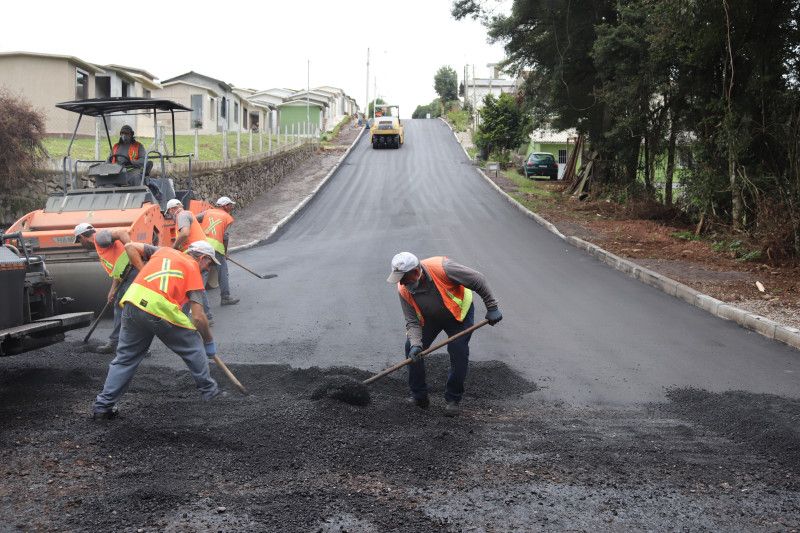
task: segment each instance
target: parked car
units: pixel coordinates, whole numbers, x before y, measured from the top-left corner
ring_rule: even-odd
[[[531,153],[523,163],[522,168],[522,172],[526,177],[537,176],[547,176],[551,180],[558,180],[559,167],[553,154],[547,153]]]

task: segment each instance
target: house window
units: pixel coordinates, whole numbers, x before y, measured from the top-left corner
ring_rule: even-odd
[[[86,72],[76,69],[76,76],[75,97],[77,100],[86,99],[88,98],[88,92],[89,76]]]
[[[234,115],[233,120],[234,118],[234,123],[238,124],[239,122],[239,105],[236,101],[234,104]]]
[[[242,125],[244,129],[247,129],[248,117],[246,108],[243,108],[242,121],[243,119]]]
[[[561,164],[566,164],[567,162],[567,150],[565,149],[559,149],[558,152],[558,163]]]
[[[146,98],[151,98],[151,91],[147,89],[143,89],[143,97]]]
[[[216,99],[214,98],[210,98],[210,117],[212,120],[215,119],[216,105]]]
[[[106,76],[95,76],[95,98],[106,98],[110,97],[110,77]]]
[[[203,122],[203,94],[192,94],[191,97],[191,124],[193,128],[202,128]]]
[[[123,97],[127,97],[131,96],[131,91],[130,84],[126,82],[122,82],[121,91],[121,96]]]

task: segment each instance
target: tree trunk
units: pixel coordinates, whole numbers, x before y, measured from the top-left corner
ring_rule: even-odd
[[[732,209],[731,213],[733,230],[742,230],[743,210],[743,204],[742,193],[738,178],[736,174],[736,159],[731,146],[728,156],[728,170],[732,199]]]
[[[675,163],[676,142],[677,134],[677,126],[675,122],[675,118],[674,113],[671,113],[670,130],[670,134],[667,151],[667,162],[665,176],[664,204],[671,207],[673,203],[673,179]]]
[[[645,188],[648,193],[652,190],[652,184],[650,172],[651,166],[651,155],[650,150],[649,135],[645,134],[644,139],[644,180]]]

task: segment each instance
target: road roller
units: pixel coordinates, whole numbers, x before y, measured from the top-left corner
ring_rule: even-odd
[[[47,198],[44,208],[26,214],[9,228],[8,232],[21,232],[25,247],[45,260],[58,293],[70,295],[73,299],[68,311],[99,311],[105,303],[111,281],[101,266],[96,252],[85,250],[74,242],[74,227],[81,222],[91,223],[96,229],[125,229],[134,241],[170,247],[176,238],[175,221],[164,217],[167,202],[174,198],[180,199],[186,209],[197,214],[211,207],[210,203],[193,198],[191,165],[194,154],[177,155],[175,136],[175,113],[191,112],[190,108],[166,99],[115,97],[61,102],[56,107],[78,114],[77,123],[62,163],[62,189]],[[172,154],[162,153],[153,146],[147,149],[141,169],[133,169],[123,164],[124,157],[115,158],[116,162],[80,160],[72,160],[71,151],[81,121],[85,116],[102,119],[110,153],[113,149],[108,124],[112,118],[127,118],[133,115],[152,116],[154,131],[158,131],[159,116],[172,124]],[[167,163],[188,161],[187,189],[175,190],[175,181],[167,172]]]

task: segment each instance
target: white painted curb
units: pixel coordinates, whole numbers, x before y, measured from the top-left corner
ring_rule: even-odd
[[[305,208],[306,206],[327,183],[356,145],[364,133],[365,128],[361,128],[361,130],[356,138],[350,146],[319,184],[315,187],[313,191],[297,204],[290,213],[274,225],[264,237],[254,240],[248,243],[230,248],[229,253],[245,250],[265,243],[278,231],[282,228],[293,218]]]
[[[776,340],[800,350],[800,329],[781,324],[764,317],[723,302],[665,276],[605,250],[596,245],[573,236],[565,236],[551,223],[539,215],[531,211],[504,191],[480,169],[475,167],[479,174],[501,195],[524,214],[546,228],[559,238],[576,247],[585,251],[590,255],[633,278],[682,300],[720,318],[733,321],[745,328],[756,332],[770,339]],[[450,129],[458,143],[458,139],[449,123],[439,117]],[[464,153],[470,157],[464,148]]]

